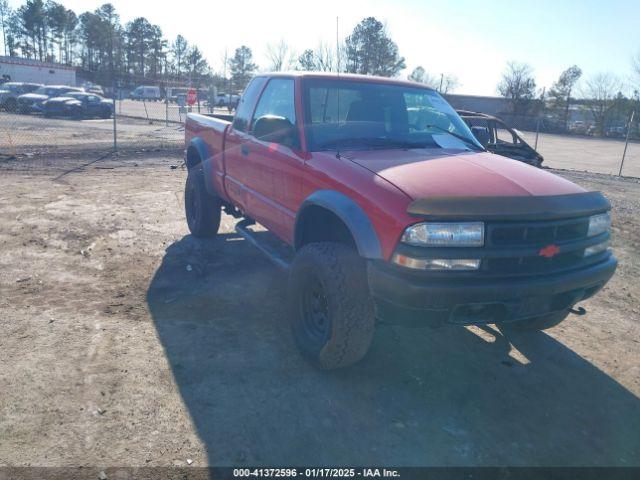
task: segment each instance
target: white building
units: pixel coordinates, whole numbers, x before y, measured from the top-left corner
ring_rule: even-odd
[[[75,67],[49,62],[43,62],[35,60],[17,57],[0,56],[0,78],[16,82],[27,82],[54,85],[63,85],[76,86],[76,71]]]

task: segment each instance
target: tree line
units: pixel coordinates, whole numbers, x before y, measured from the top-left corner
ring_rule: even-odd
[[[199,87],[214,84],[225,89],[242,90],[258,69],[251,48],[245,45],[238,47],[229,58],[224,58],[224,72],[214,73],[198,46],[189,44],[184,36],[178,35],[172,42],[165,38],[161,28],[141,16],[123,25],[113,5],[108,2],[95,10],[78,15],[54,0],[26,0],[25,4],[14,10],[8,6],[7,0],[0,0],[0,22],[6,55],[60,63],[79,67],[86,78],[109,87],[115,79],[130,84],[143,81],[162,83],[172,81],[189,83]],[[276,44],[267,44],[268,69],[273,71],[292,70],[334,71],[395,77],[406,67],[404,58],[399,53],[397,44],[391,39],[384,24],[374,17],[366,17],[336,48],[324,43],[297,53],[283,40]],[[458,84],[454,76],[448,75],[438,84],[419,66],[420,75],[409,75],[411,79],[434,86],[445,92],[453,90]]]
[[[78,14],[53,0],[27,0],[25,4],[14,10],[8,6],[7,0],[0,0],[0,19],[6,55],[59,63],[76,66],[83,70],[98,83],[110,84],[114,78],[140,77],[153,79],[165,75],[201,77],[209,75],[209,65],[197,46],[191,47],[180,34],[171,44],[164,36],[160,27],[152,24],[142,16],[123,25],[118,14],[112,4],[106,3],[95,10]]]
[[[540,119],[546,124],[542,127],[548,130],[561,131],[571,130],[571,108],[577,109],[589,120],[593,127],[593,134],[602,135],[612,128],[621,128],[628,124],[632,112],[636,111],[635,120],[631,130],[638,130],[638,115],[640,108],[640,95],[636,88],[629,97],[622,92],[631,90],[621,79],[609,72],[598,72],[584,79],[582,69],[575,65],[569,67],[562,72],[549,90],[537,88],[533,68],[528,64],[511,61],[507,63],[500,82],[497,86],[497,91],[510,102],[510,113],[515,117],[526,117]],[[634,69],[640,86],[640,54],[634,63]]]
[[[224,72],[214,73],[198,46],[192,45],[181,34],[171,41],[164,36],[161,28],[141,16],[123,24],[113,5],[107,2],[95,10],[77,14],[54,0],[26,0],[25,4],[14,10],[9,7],[7,0],[0,0],[0,22],[6,55],[55,62],[79,67],[86,78],[109,87],[115,79],[128,86],[143,81],[159,84],[179,81],[200,87],[212,85],[241,92],[258,68],[251,49],[245,45],[239,46],[228,59],[225,54]],[[570,106],[578,104],[590,112],[600,134],[607,125],[617,122],[639,103],[637,91],[634,99],[624,96],[622,82],[612,74],[602,73],[591,76],[577,89],[583,71],[575,65],[566,69],[548,91],[537,88],[533,70],[528,64],[508,62],[496,91],[508,100],[513,116],[545,116],[566,130],[569,122]],[[406,67],[405,61],[383,23],[373,16],[362,19],[345,39],[336,46],[322,43],[298,53],[283,40],[267,46],[268,69],[274,71],[288,70],[331,71],[397,77]],[[447,73],[435,75],[419,65],[406,77],[410,80],[425,84],[445,94],[453,91],[461,85],[454,75]],[[640,81],[640,54],[633,64]]]
[[[178,35],[172,42],[165,38],[161,28],[141,16],[123,24],[113,5],[107,2],[95,10],[77,14],[54,0],[26,0],[25,4],[14,10],[9,7],[7,0],[0,0],[0,23],[6,55],[60,63],[78,67],[95,82],[109,86],[114,79],[146,79],[153,82],[182,79],[196,85],[211,83],[225,83],[227,75],[234,90],[242,90],[258,68],[250,48],[245,45],[238,47],[230,58],[225,58],[224,75],[214,73],[198,46],[189,44],[183,35]],[[336,50],[322,44],[318,48],[305,50],[297,56],[283,40],[278,45],[269,45],[267,53],[272,70],[296,69],[305,70],[340,70],[346,72],[390,76],[396,76],[405,66],[405,59],[399,55],[397,46],[388,35],[385,25],[372,16],[361,21]]]

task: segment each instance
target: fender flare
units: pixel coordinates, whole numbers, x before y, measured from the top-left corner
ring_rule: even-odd
[[[193,137],[190,141],[186,151],[188,153],[189,149],[194,148],[197,152],[200,158],[203,169],[206,189],[210,195],[217,196],[215,188],[213,184],[213,174],[212,155],[209,151],[209,148],[204,140],[200,137]],[[185,162],[186,164],[186,157]]]
[[[342,193],[332,190],[318,190],[305,199],[296,215],[294,238],[294,246],[297,251],[301,241],[299,227],[302,216],[307,207],[314,206],[322,207],[336,215],[348,228],[354,239],[360,256],[369,259],[382,259],[382,252],[379,240],[371,221],[363,209],[354,201]]]

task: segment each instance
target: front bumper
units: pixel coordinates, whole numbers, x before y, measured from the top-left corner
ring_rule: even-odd
[[[368,282],[377,307],[378,317],[386,323],[436,326],[445,323],[464,325],[482,324],[523,320],[529,318],[565,310],[598,292],[614,274],[617,264],[616,258],[611,255],[601,261],[585,268],[553,274],[519,277],[456,276],[456,272],[449,272],[451,277],[419,275],[382,261],[370,262],[368,266]]]

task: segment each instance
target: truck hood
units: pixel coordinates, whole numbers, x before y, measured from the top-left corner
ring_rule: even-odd
[[[415,200],[420,198],[438,196],[535,196],[580,193],[586,191],[569,181],[545,171],[508,158],[486,152],[476,152],[442,149],[415,149],[413,150],[381,150],[340,152],[342,157],[348,159],[369,170],[391,183]]]

